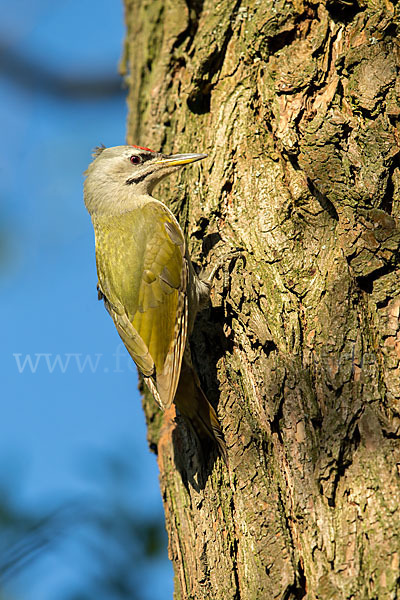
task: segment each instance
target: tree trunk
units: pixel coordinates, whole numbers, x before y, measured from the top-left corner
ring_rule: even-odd
[[[243,257],[227,263],[217,276],[209,308],[200,314],[192,339],[193,355],[203,387],[218,413],[228,447],[229,469],[212,450],[206,455],[184,421],[171,410],[161,418],[153,402],[145,401],[151,444],[158,444],[158,458],[171,557],[175,570],[175,598],[200,600],[329,599],[391,599],[400,597],[400,448],[400,372],[399,283],[400,206],[399,129],[400,95],[398,17],[390,0],[338,0],[285,2],[281,0],[126,0],[126,74],[129,90],[128,142],[173,152],[208,152],[209,158],[166,181],[154,194],[172,208],[186,233],[193,261],[204,269],[232,250],[242,249]]]

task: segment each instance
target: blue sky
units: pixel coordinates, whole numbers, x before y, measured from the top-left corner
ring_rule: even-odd
[[[2,327],[1,360],[0,481],[12,477],[17,502],[24,506],[48,504],[99,492],[96,482],[84,467],[89,456],[111,453],[131,457],[135,475],[128,493],[140,510],[159,515],[162,511],[155,456],[148,451],[144,418],[137,389],[137,375],[102,304],[97,301],[93,232],[82,199],[83,172],[90,160],[91,149],[98,144],[117,145],[125,141],[126,108],[124,92],[98,97],[81,97],[64,92],[72,82],[105,77],[116,80],[124,33],[122,5],[114,0],[12,1],[0,0],[2,15],[0,30],[3,47],[11,58],[0,61],[0,129],[3,135],[0,150],[0,238],[0,275]],[[80,565],[73,553],[59,550],[31,567],[22,578],[10,583],[10,593],[23,600],[53,600],[80,578]],[[172,597],[172,569],[165,555],[143,579],[143,598],[155,600]]]

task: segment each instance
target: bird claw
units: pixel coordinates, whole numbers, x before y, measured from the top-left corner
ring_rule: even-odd
[[[243,250],[237,250],[228,253],[221,257],[218,262],[213,268],[209,274],[205,277],[201,277],[202,281],[211,287],[215,276],[221,268],[223,272],[223,282],[224,290],[227,286],[227,280],[229,276],[229,270],[233,262],[240,258],[243,260],[243,268],[246,264],[246,259],[245,254]]]

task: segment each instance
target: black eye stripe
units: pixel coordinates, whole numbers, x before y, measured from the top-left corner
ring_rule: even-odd
[[[139,154],[130,155],[129,158],[130,160],[131,156],[136,156],[141,158],[143,162],[149,160],[153,158],[154,156],[147,153],[137,153]]]
[[[138,176],[127,179],[125,183],[127,185],[136,184],[141,182],[147,177],[149,173],[149,169],[146,169],[146,172]],[[138,153],[133,156],[137,156],[141,158],[143,162],[148,161],[154,158],[155,158],[155,154],[143,153]],[[136,166],[140,166],[140,163],[133,165]],[[128,158],[130,159],[132,155]]]

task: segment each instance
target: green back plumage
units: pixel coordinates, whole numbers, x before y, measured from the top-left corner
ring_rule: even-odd
[[[94,216],[93,221],[96,238],[96,256],[100,290],[105,298],[106,306],[112,317],[119,333],[133,359],[144,376],[151,379],[150,386],[155,385],[156,399],[165,409],[172,402],[176,390],[186,338],[187,308],[186,292],[187,278],[187,263],[185,257],[185,243],[181,229],[170,211],[161,203],[154,200],[126,213],[118,215]]]

